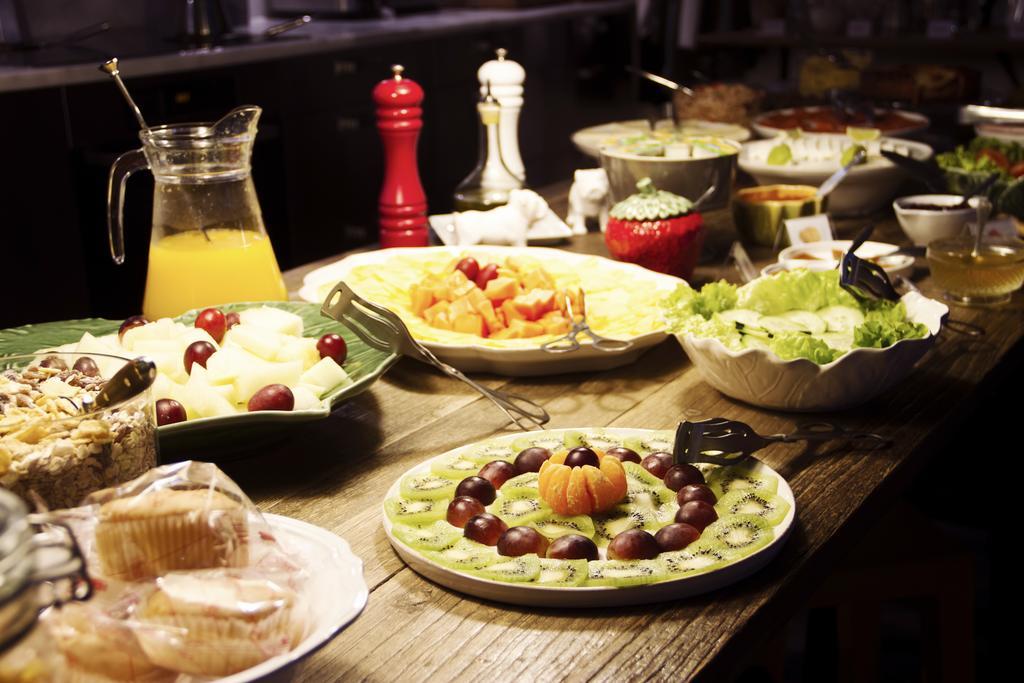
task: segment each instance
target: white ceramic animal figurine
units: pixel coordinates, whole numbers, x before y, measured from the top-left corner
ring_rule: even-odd
[[[608,205],[609,187],[608,179],[604,169],[597,169],[580,169],[575,171],[573,184],[570,190],[568,199],[569,209],[566,222],[572,230],[573,234],[578,235],[586,234],[587,230],[586,219],[590,217],[597,218],[603,232],[607,222],[609,206]]]
[[[456,214],[454,220],[455,243],[459,245],[488,244],[505,244],[513,246],[526,246],[528,231],[534,223],[546,217],[550,210],[544,199],[531,190],[512,190],[507,204],[487,211],[467,211]]]

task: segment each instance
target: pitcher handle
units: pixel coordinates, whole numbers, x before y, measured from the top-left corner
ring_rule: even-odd
[[[142,149],[136,149],[123,154],[117,158],[112,166],[109,174],[107,200],[108,206],[108,228],[109,244],[112,258],[115,263],[121,265],[124,261],[125,255],[123,219],[125,196],[125,184],[131,174],[140,169],[148,168],[148,163]]]

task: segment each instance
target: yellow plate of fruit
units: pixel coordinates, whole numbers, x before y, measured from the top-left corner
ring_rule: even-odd
[[[672,454],[674,435],[671,431],[609,428],[549,430],[507,435],[453,449],[406,471],[389,489],[383,505],[384,528],[395,551],[414,571],[439,584],[481,598],[516,604],[552,607],[596,607],[662,602],[714,590],[752,574],[773,559],[782,548],[795,518],[795,500],[785,478],[754,458],[728,467],[676,463]]]
[[[389,308],[401,317],[414,337],[442,359],[464,371],[487,371],[516,376],[539,375],[576,371],[606,369],[632,363],[642,352],[665,339],[664,324],[657,302],[683,280],[605,258],[548,248],[482,246],[466,247],[397,248],[356,254],[307,274],[299,296],[310,302],[321,302],[339,280],[343,280],[360,296]],[[554,354],[543,351],[540,346],[565,334],[570,327],[570,306],[573,314],[585,313],[588,325],[600,336],[633,342],[631,348],[612,352],[597,350],[587,341],[574,353]]]

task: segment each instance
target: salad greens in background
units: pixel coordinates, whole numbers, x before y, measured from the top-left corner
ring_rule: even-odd
[[[936,162],[945,172],[950,192],[965,194],[981,184],[993,172],[999,173],[999,179],[988,194],[997,211],[1007,213],[1024,221],[1024,146],[1014,142],[1006,142],[993,138],[977,137],[968,144],[959,146],[954,150],[936,155]]]
[[[759,279],[739,287],[723,281],[706,284],[698,291],[682,284],[662,302],[671,330],[703,338],[716,338],[731,350],[759,348],[771,351],[784,360],[805,358],[819,364],[830,363],[854,348],[885,348],[903,339],[927,337],[928,329],[924,324],[909,322],[903,302],[873,301],[861,302],[840,287],[837,271],[794,270]]]

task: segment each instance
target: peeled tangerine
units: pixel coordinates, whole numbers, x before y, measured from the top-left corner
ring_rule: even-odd
[[[539,472],[538,488],[540,496],[557,514],[569,516],[598,513],[610,509],[625,497],[627,490],[626,476],[620,460],[597,451],[600,468],[585,464],[581,467],[569,467],[564,464],[568,451],[560,451],[543,463]]]

